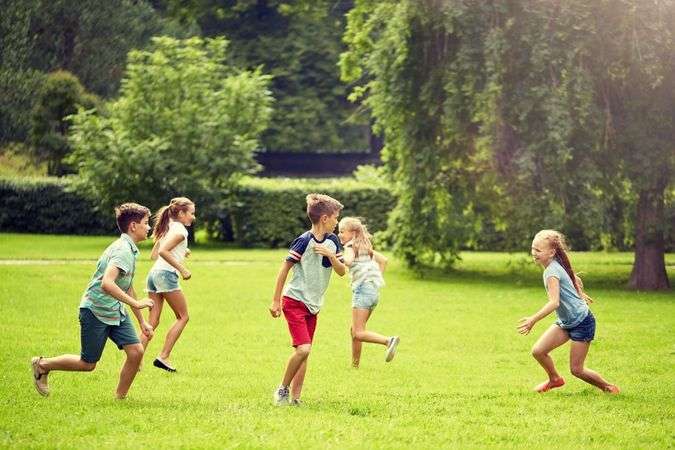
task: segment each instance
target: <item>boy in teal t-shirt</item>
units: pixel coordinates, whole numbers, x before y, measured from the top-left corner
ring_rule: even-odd
[[[142,360],[143,348],[125,308],[122,303],[130,305],[144,335],[152,335],[153,330],[140,313],[140,309],[154,306],[150,299],[138,301],[132,284],[136,261],[139,251],[136,244],[146,238],[150,228],[148,224],[150,212],[146,207],[133,203],[127,203],[116,208],[116,221],[122,235],[106,249],[98,260],[96,270],[81,299],[79,317],[81,332],[81,355],[67,354],[51,358],[33,357],[31,361],[34,385],[39,393],[44,396],[49,395],[48,374],[53,370],[76,371],[93,371],[100,358],[108,338],[125,351],[127,358],[120,374],[120,378],[116,393],[118,399],[125,398]]]

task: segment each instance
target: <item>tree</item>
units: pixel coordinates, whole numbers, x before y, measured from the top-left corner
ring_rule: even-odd
[[[64,160],[71,150],[68,141],[68,133],[70,126],[69,116],[76,113],[79,106],[85,110],[95,108],[99,101],[97,97],[86,92],[76,77],[67,71],[57,71],[47,75],[43,85],[37,94],[32,114],[30,139],[32,147],[33,158],[39,163],[47,162],[48,175],[60,176],[71,172]]]
[[[272,151],[318,151],[322,152],[365,151],[369,146],[369,117],[347,100],[348,87],[341,82],[336,67],[342,47],[341,37],[345,24],[344,14],[351,8],[351,1],[339,0],[300,1],[294,0],[233,0],[224,5],[222,1],[208,0],[174,1],[157,1],[163,13],[182,21],[186,25],[197,24],[205,37],[225,36],[231,43],[231,56],[236,65],[244,67],[262,67],[265,72],[273,76],[272,89],[276,102],[275,111],[261,140],[263,148]]]
[[[478,238],[485,223],[523,244],[537,228],[559,227],[583,246],[597,239],[607,211],[618,210],[614,202],[624,200],[626,185],[637,197],[635,279],[648,272],[653,280],[632,286],[653,289],[668,286],[663,262],[664,190],[669,184],[673,160],[672,144],[675,95],[672,52],[673,2],[667,0],[648,3],[633,1],[607,0],[590,3],[579,1],[512,0],[505,2],[471,2],[428,0],[388,1],[360,0],[349,14],[345,39],[350,49],[341,57],[342,79],[359,84],[351,95],[370,109],[386,140],[384,156],[399,199],[390,226],[395,247],[410,264],[452,265],[460,246]]]
[[[132,199],[154,208],[167,203],[172,196],[185,195],[196,201],[203,217],[208,217],[217,204],[242,174],[253,172],[257,166],[252,155],[258,144],[258,138],[270,119],[272,98],[268,89],[269,77],[257,71],[243,71],[227,64],[226,41],[222,39],[205,40],[198,38],[183,40],[163,37],[153,39],[152,51],[131,51],[119,98],[106,106],[107,113],[81,111],[73,117],[72,144],[74,149],[70,160],[79,170],[76,187],[105,208]]]

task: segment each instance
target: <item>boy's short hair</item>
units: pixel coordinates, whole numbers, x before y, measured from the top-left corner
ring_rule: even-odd
[[[338,201],[327,195],[321,194],[314,193],[306,195],[307,209],[307,214],[312,224],[318,223],[322,215],[332,215],[339,212],[343,209],[343,205]]]
[[[143,218],[150,215],[150,211],[147,207],[134,203],[124,203],[115,208],[115,213],[117,225],[121,233],[127,233],[129,226],[132,222],[140,223]]]

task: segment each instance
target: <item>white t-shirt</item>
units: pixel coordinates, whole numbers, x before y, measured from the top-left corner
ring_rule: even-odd
[[[183,263],[188,248],[187,244],[188,240],[188,232],[185,226],[181,223],[177,221],[170,221],[169,228],[166,234],[161,239],[161,241],[165,241],[175,234],[179,234],[183,236],[183,238],[171,251],[172,256],[179,262]],[[163,258],[159,255],[151,270],[162,270],[171,271],[175,273],[179,271],[176,269]]]

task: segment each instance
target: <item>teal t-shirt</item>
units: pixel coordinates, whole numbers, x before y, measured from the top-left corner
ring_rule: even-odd
[[[139,252],[138,248],[132,238],[125,233],[118,239],[109,245],[98,260],[96,270],[81,299],[80,308],[88,308],[102,322],[109,325],[119,325],[126,317],[126,311],[123,304],[115,298],[104,292],[101,286],[103,276],[108,265],[112,264],[120,270],[115,282],[126,293],[132,285],[136,262]]]
[[[543,275],[543,282],[548,292],[547,282],[548,278],[553,277],[559,279],[560,289],[560,293],[559,306],[556,310],[557,319],[556,323],[561,327],[567,329],[575,327],[585,319],[589,311],[588,305],[579,295],[571,279],[563,267],[557,260],[553,260],[545,269]]]

